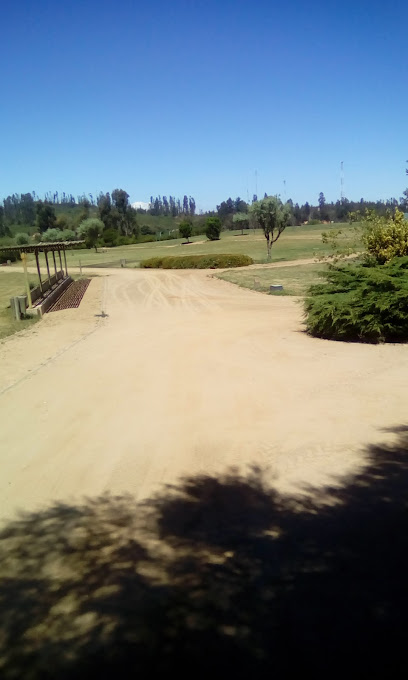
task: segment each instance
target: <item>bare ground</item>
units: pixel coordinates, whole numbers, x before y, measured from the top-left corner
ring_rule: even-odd
[[[306,492],[309,485],[340,484],[344,476],[363,467],[366,444],[391,442],[392,435],[384,430],[406,423],[408,345],[365,346],[312,339],[303,332],[301,307],[296,300],[285,297],[275,298],[243,290],[199,272],[105,270],[104,275],[92,280],[80,308],[48,315],[34,329],[0,342],[0,390],[1,438],[0,516],[7,519],[20,509],[34,510],[55,500],[74,501],[108,491],[113,493],[130,492],[140,499],[185,474],[205,473],[218,474],[233,466],[243,470],[257,464],[268,470],[270,480],[281,492]],[[100,317],[102,308],[108,317]]]

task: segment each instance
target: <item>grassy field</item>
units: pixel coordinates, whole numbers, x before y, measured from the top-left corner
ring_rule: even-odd
[[[250,230],[243,237],[239,231],[222,232],[220,241],[209,242],[204,236],[193,237],[190,245],[183,245],[182,239],[153,242],[106,249],[97,253],[93,250],[77,250],[67,251],[67,257],[68,265],[78,266],[79,262],[84,266],[120,266],[120,260],[125,259],[128,266],[139,266],[140,261],[152,257],[186,254],[212,254],[216,253],[241,254],[250,255],[258,264],[267,262],[266,242],[261,230]],[[272,261],[276,262],[323,256],[329,254],[331,250],[330,246],[322,243],[321,235],[322,231],[342,229],[347,238],[349,234],[351,243],[353,233],[348,224],[344,225],[337,224],[332,226],[318,225],[287,228],[283,234],[273,247],[272,252]],[[29,256],[30,264],[34,263],[34,256]]]
[[[323,264],[311,264],[309,265],[285,266],[272,268],[264,267],[257,269],[232,270],[215,275],[220,279],[228,281],[242,287],[269,293],[270,285],[283,285],[284,290],[273,293],[275,295],[288,295],[301,296],[305,295],[310,285],[321,282],[320,274],[327,269],[327,265]]]
[[[0,271],[0,339],[19,331],[35,323],[36,319],[25,319],[20,321],[16,321],[13,316],[10,307],[10,298],[17,295],[21,295],[25,294],[25,279],[23,273]],[[38,278],[34,275],[29,275],[29,280],[35,283]]]

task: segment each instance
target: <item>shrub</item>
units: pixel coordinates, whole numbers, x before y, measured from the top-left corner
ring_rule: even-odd
[[[12,262],[16,262],[19,258],[19,256],[17,252],[10,251],[5,253],[0,253],[0,264],[4,264],[8,261]]]
[[[179,228],[179,232],[182,238],[187,239],[188,243],[190,238],[192,234],[192,226],[191,222],[185,220],[180,223]]]
[[[326,274],[327,283],[312,286],[309,291],[309,295],[305,301],[305,308],[307,331],[312,335],[327,339],[376,343],[381,342],[399,342],[408,340],[408,257],[395,260],[384,266],[368,267],[363,266],[331,267]]]
[[[142,225],[140,232],[142,236],[153,235],[155,235],[155,233],[151,228],[150,226],[146,225]]]
[[[131,236],[119,235],[117,239],[117,246],[123,246],[132,244],[135,242],[133,237]]]
[[[28,234],[23,232],[21,233],[17,233],[15,237],[15,243],[18,245],[28,245],[30,242],[30,238]]]
[[[62,241],[75,241],[79,239],[76,235],[75,231],[74,231],[70,229],[66,229],[61,232],[60,233],[59,239]]]
[[[368,253],[372,255],[379,264],[383,264],[395,257],[400,257],[408,255],[408,222],[404,218],[404,214],[396,208],[394,215],[389,213],[384,216],[379,216],[373,211],[367,211],[362,221],[363,225],[363,241],[367,249]]]
[[[42,242],[57,242],[61,240],[61,236],[62,232],[58,229],[54,228],[51,228],[47,230],[42,234]]]
[[[195,255],[159,257],[152,258],[142,261],[140,266],[146,268],[181,269],[197,269],[220,268],[228,268],[246,266],[253,264],[253,259],[246,255],[224,254],[216,255]]]
[[[209,240],[218,240],[220,236],[222,226],[221,221],[218,217],[209,217],[206,222],[205,234]]]
[[[66,215],[59,215],[56,220],[56,228],[60,229],[62,231],[66,230],[70,230],[71,232],[70,225],[71,227],[70,222]]]
[[[101,239],[104,245],[111,247],[113,247],[117,245],[117,240],[119,235],[117,230],[112,228],[107,228],[109,229],[104,229],[101,236]]]
[[[141,243],[154,242],[156,241],[156,237],[152,235],[141,235],[143,236],[139,236],[135,241],[135,243]]]

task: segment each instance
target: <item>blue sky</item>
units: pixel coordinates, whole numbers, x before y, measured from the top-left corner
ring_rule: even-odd
[[[0,196],[34,190],[40,195],[49,190],[77,194],[125,188],[133,200],[149,200],[150,195],[194,195],[199,208],[210,209],[229,196],[252,197],[258,172],[258,193],[279,193],[296,201],[316,202],[321,190],[330,202],[340,196],[340,162],[344,162],[346,196],[351,199],[399,197],[408,184],[405,171],[408,148],[406,141],[408,110],[408,2],[401,0],[308,1],[220,0],[81,1],[4,0],[1,5],[0,72],[1,77],[0,120],[1,125]]]

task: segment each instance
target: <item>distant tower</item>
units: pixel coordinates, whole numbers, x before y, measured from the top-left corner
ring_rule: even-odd
[[[258,172],[259,171],[255,170],[255,194],[258,195]]]
[[[344,176],[343,161],[341,161],[341,203],[345,202],[344,201],[345,196],[344,195]]]
[[[284,200],[286,204],[286,181],[284,178],[283,182],[284,190]]]

